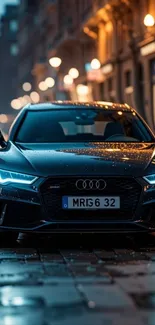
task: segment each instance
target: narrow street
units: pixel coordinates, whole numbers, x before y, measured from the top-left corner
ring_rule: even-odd
[[[130,325],[155,325],[155,240],[153,236],[142,238],[140,237],[134,238],[130,236],[91,236],[60,236],[48,239],[37,237],[20,236],[17,245],[13,248],[5,247],[0,249],[0,271],[1,297],[16,297],[43,298],[38,311],[35,306],[31,315],[32,319],[31,324],[64,325],[76,324],[87,325],[117,325]],[[29,305],[23,314],[23,324],[29,324],[24,320],[28,315]],[[45,323],[40,319],[45,311]],[[16,324],[12,322],[3,323],[1,317],[0,324]]]

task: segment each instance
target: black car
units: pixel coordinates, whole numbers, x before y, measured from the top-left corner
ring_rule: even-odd
[[[7,238],[5,232],[9,233],[9,238],[16,238],[19,232],[53,233],[114,232],[151,232],[155,230],[155,138],[152,132],[136,111],[127,105],[109,103],[105,102],[81,103],[63,102],[58,102],[29,105],[22,109],[15,120],[11,128],[8,141],[6,143],[1,133],[0,166],[0,238]]]

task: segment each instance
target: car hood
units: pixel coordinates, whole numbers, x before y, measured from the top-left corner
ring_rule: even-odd
[[[10,144],[10,148],[5,151],[1,152],[0,158],[1,168],[9,170],[23,172],[45,177],[55,175],[123,175],[141,176],[147,173],[146,169],[151,166],[155,168],[153,159],[155,152],[155,144],[139,143],[108,143],[82,143],[76,144],[72,143],[62,144],[30,144],[18,145]]]

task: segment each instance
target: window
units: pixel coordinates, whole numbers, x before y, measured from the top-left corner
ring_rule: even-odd
[[[18,22],[16,20],[12,20],[10,23],[10,30],[13,32],[17,32],[18,28]]]
[[[93,109],[87,109],[83,108],[76,110],[68,109],[57,110],[57,109],[38,111],[28,111],[17,133],[15,141],[22,143],[49,143],[86,142],[93,142],[97,141],[104,142],[109,141],[116,142],[120,141],[122,142],[151,141],[152,139],[147,129],[138,117],[131,112],[123,112],[115,110]]]
[[[134,91],[132,84],[132,72],[129,70],[128,69],[125,73],[125,100],[130,106],[134,107],[135,105],[135,104],[133,93],[133,89]]]
[[[131,86],[132,83],[131,78],[131,71],[129,70],[125,72],[125,87],[127,87]]]
[[[18,54],[18,45],[15,43],[11,45],[10,52],[12,56],[17,56]]]
[[[105,85],[104,82],[102,82],[99,84],[100,90],[100,98],[101,100],[105,100],[105,88],[104,90]]]
[[[19,46],[23,47],[23,44],[24,46],[27,41],[28,43],[28,27],[26,24],[25,28],[22,29],[22,32],[21,30],[18,36],[18,40]]]
[[[109,92],[113,90],[113,78],[111,76],[108,80],[108,90]]]
[[[113,48],[113,26],[111,22],[110,21],[106,23],[105,27],[106,37],[105,35],[106,39],[106,60],[110,59],[112,54]]]

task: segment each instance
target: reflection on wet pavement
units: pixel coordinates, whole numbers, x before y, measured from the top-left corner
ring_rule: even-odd
[[[1,298],[0,305],[0,325],[31,325],[66,325],[75,324],[86,325],[117,325],[115,324],[124,325],[155,325],[155,236],[139,236],[135,237],[127,236],[102,236],[89,235],[77,236],[65,235],[48,238],[36,236],[20,236],[14,248],[5,247],[0,247],[0,294]]]

